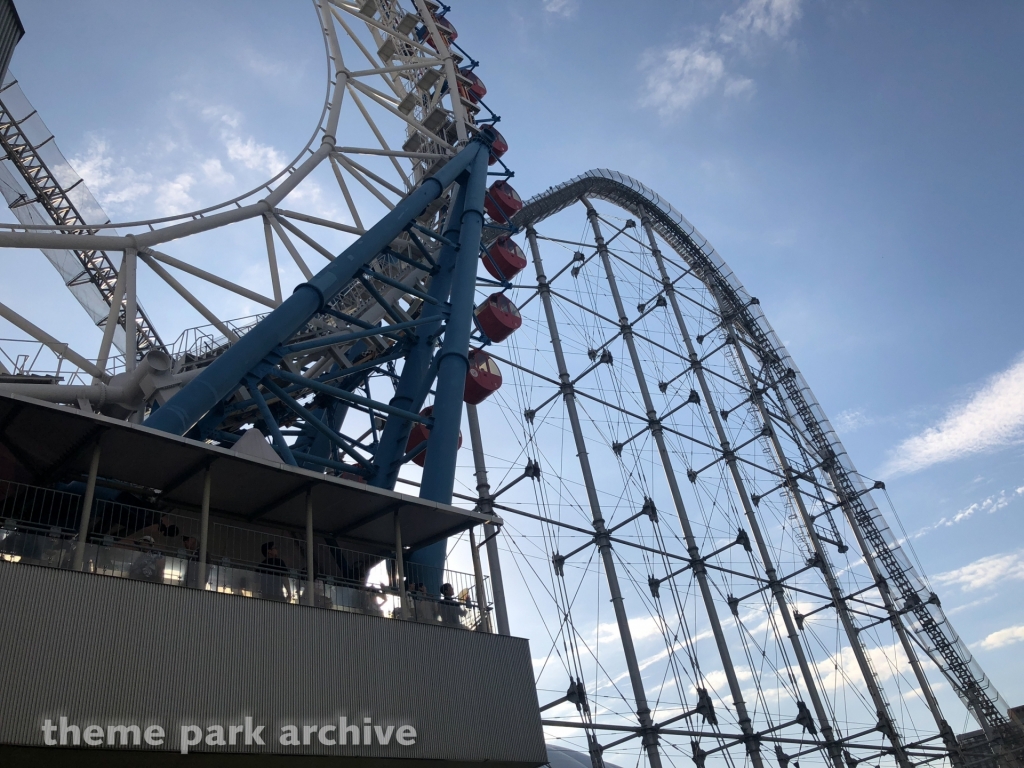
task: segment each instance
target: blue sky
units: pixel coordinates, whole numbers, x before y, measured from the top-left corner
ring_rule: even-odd
[[[636,177],[667,198],[711,240],[764,310],[796,360],[862,473],[884,480],[911,542],[965,638],[1011,704],[1024,703],[1024,600],[1024,344],[1020,311],[1024,275],[1024,178],[1023,4],[1010,2],[827,3],[804,0],[621,3],[560,0],[497,2],[457,2],[450,16],[466,49],[479,58],[490,104],[501,114],[517,189],[526,197],[593,167],[611,168]],[[260,181],[295,154],[312,131],[323,95],[323,50],[311,7],[300,2],[138,2],[34,0],[18,4],[27,31],[11,67],[69,157],[115,221],[157,215],[217,201]],[[7,254],[11,271],[28,270],[29,254]],[[0,287],[5,303],[29,302]]]

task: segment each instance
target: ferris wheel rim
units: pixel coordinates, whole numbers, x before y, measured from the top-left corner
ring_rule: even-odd
[[[321,5],[320,0],[312,0],[312,4],[317,10],[324,45],[327,85],[320,116],[315,129],[306,143],[295,157],[276,174],[262,183],[243,193],[215,204],[174,215],[126,222],[108,222],[101,224],[88,223],[87,229],[93,230],[125,228],[126,229],[165,224],[198,218],[221,210],[250,198],[262,191],[271,191],[268,187],[296,168],[311,149],[317,137],[322,132],[329,112],[333,90],[337,83],[332,78],[332,60],[327,32],[319,12]],[[0,223],[0,229],[25,230],[58,231],[83,230],[82,225],[32,225],[5,223]]]
[[[312,0],[320,25],[324,47],[326,71],[326,88],[319,119],[309,139],[295,157],[275,175],[247,191],[218,203],[173,215],[132,221],[108,222],[100,224],[89,223],[85,229],[92,230],[134,229],[144,227],[152,229],[155,225],[179,223],[200,218],[228,209],[254,197],[262,191],[272,192],[271,185],[297,169],[305,157],[313,153],[313,147],[318,135],[326,132],[325,125],[329,120],[334,91],[338,87],[337,76],[339,72],[331,54],[330,35],[327,26],[331,21],[324,21],[322,0]],[[0,231],[7,230],[19,232],[70,232],[83,230],[82,225],[0,223]],[[453,112],[453,117],[462,124],[468,122]],[[441,45],[447,50],[447,43],[441,38]],[[346,6],[339,4],[339,9],[352,10]]]

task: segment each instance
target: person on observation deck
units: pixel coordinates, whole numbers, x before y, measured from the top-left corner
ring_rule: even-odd
[[[154,537],[145,534],[136,542],[140,550],[133,560],[129,570],[129,578],[157,583],[163,583],[165,560],[164,554],[155,547]]]
[[[278,601],[289,602],[289,592],[287,574],[288,566],[281,557],[275,542],[269,541],[261,544],[261,552],[264,558],[260,566],[260,590],[262,598]]]
[[[179,557],[185,560],[185,575],[184,582],[185,586],[194,588],[198,586],[199,556],[200,543],[196,537],[187,535],[181,537],[181,546],[178,551]]]
[[[440,620],[443,624],[455,626],[461,626],[461,617],[465,616],[466,612],[460,603],[456,598],[453,586],[449,583],[444,583],[441,588],[441,594],[442,598],[438,607]]]

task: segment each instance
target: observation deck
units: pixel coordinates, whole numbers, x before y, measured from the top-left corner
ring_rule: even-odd
[[[497,518],[286,465],[270,458],[212,446],[97,415],[12,396],[0,396],[0,608],[7,629],[1,636],[0,756],[4,765],[135,765],[145,749],[147,764],[179,761],[184,746],[194,762],[281,764],[303,757],[302,765],[319,765],[321,760],[370,760],[375,767],[412,759],[460,765],[484,761],[509,768],[541,765],[546,759],[527,640],[494,634],[489,586],[480,574],[428,568],[405,560],[407,553]],[[242,728],[263,725],[261,745],[238,730],[236,743],[218,744],[214,726]],[[370,743],[338,742],[339,728],[372,725]],[[299,744],[281,743],[287,726],[296,726]],[[153,745],[143,736],[151,725],[165,735]],[[92,745],[84,741],[87,727],[96,726]]]

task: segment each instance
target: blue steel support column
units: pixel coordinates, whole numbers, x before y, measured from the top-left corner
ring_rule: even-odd
[[[407,411],[417,412],[421,409],[432,382],[428,378],[434,351],[432,337],[439,331],[445,304],[449,296],[457,258],[457,248],[454,244],[459,239],[466,195],[466,184],[460,184],[442,234],[451,244],[443,244],[438,257],[438,270],[432,279],[428,294],[439,301],[439,305],[426,304],[423,308],[421,319],[436,318],[418,325],[416,341],[406,356],[401,376],[390,404]],[[393,490],[401,467],[399,460],[404,456],[412,422],[393,414],[387,420],[374,457],[375,476],[368,482],[377,487]]]
[[[470,166],[477,167],[477,157],[488,158],[488,148],[483,139],[475,139],[433,176],[427,179],[358,240],[309,281],[298,286],[292,295],[210,365],[198,376],[147,419],[145,425],[182,436],[214,407],[237,388],[245,375],[276,347],[285,342],[355,278],[360,269],[391,243],[393,239]]]
[[[484,217],[483,207],[487,175],[488,153],[482,152],[474,159],[468,180],[459,243],[458,258],[452,284],[449,319],[439,357],[436,391],[433,408],[434,425],[429,438],[420,491],[421,498],[447,504],[451,502],[454,482],[466,376],[468,371],[468,356],[478,261]],[[447,542],[442,541],[413,553],[409,560],[436,568],[443,568]]]

